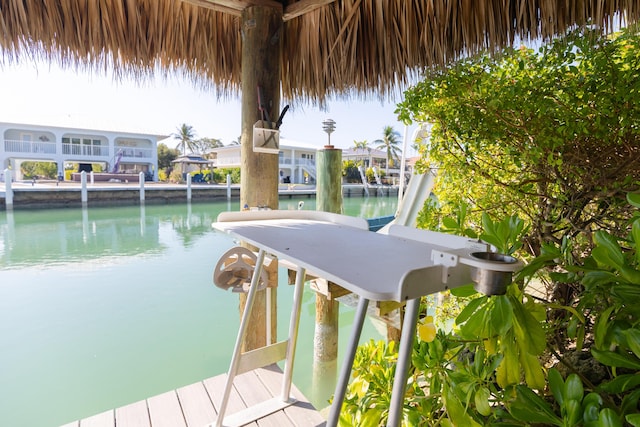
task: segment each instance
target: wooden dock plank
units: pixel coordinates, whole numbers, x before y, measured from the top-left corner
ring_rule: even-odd
[[[80,421],[80,427],[114,427],[115,423],[114,410],[110,410],[90,417]]]
[[[152,427],[186,427],[186,423],[182,411],[178,397],[175,391],[171,391],[149,398],[147,401],[150,417]]]
[[[115,413],[116,425],[118,427],[151,427],[150,418],[146,400],[144,400],[116,409]]]
[[[216,417],[216,413],[212,402],[204,386],[203,381],[177,389],[178,398],[188,427],[202,427],[214,421]]]
[[[297,403],[284,409],[284,413],[289,417],[292,422],[299,426],[316,427],[326,426],[326,421],[293,383],[291,387],[290,395],[298,399]],[[271,393],[276,396],[280,395],[281,391],[283,376],[278,366],[270,366],[256,370],[256,374]]]
[[[246,373],[236,376],[234,383],[235,386],[247,406],[252,406],[261,403],[270,399],[274,396],[258,378],[255,371],[251,371]],[[279,411],[264,418],[257,420],[259,427],[280,427],[289,426],[296,427],[283,412]]]
[[[218,406],[221,402],[227,376],[223,374],[212,378],[140,401],[117,409],[104,412],[82,420],[67,424],[61,427],[205,427],[215,421]],[[281,390],[282,372],[276,365],[236,376],[225,415],[231,415],[255,404],[261,403],[279,395]],[[251,427],[281,427],[285,426],[306,427],[320,427],[326,425],[325,421],[296,387],[292,385],[291,394],[300,400],[295,404],[247,425]]]
[[[204,380],[203,383],[214,405],[217,414],[219,406],[222,400],[227,376],[227,374],[223,374],[218,376]],[[225,415],[230,415],[240,411],[247,407],[243,400],[234,386],[231,392]],[[254,422],[247,425],[253,427],[258,427],[257,423]]]

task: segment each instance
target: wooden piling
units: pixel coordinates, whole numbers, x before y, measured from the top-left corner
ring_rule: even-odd
[[[257,5],[244,8],[241,15],[242,55],[241,91],[242,95],[241,148],[241,183],[240,206],[254,207],[263,206],[273,209],[278,209],[278,154],[258,153],[253,151],[253,125],[263,118],[259,109],[258,96],[258,87],[261,91],[263,104],[271,122],[276,121],[279,115],[282,42],[283,10],[281,5],[271,2],[267,5]],[[243,345],[245,351],[263,347],[266,343],[266,308],[267,304],[266,291],[261,291],[256,294],[250,322],[251,327]],[[276,337],[276,307],[272,311],[272,337]],[[246,295],[240,294],[240,311],[243,312],[246,302]],[[276,297],[274,288],[271,305],[275,305]]]
[[[337,373],[338,339],[339,304],[336,300],[316,291],[316,313],[314,339],[314,361],[313,378],[314,388],[325,389],[323,388],[333,389]],[[316,206],[317,210],[335,213],[342,213],[343,208],[342,193],[342,151],[326,145],[323,150],[318,151],[317,166],[317,179]]]
[[[342,193],[342,151],[331,146],[324,146],[326,147],[318,152],[317,165],[317,183],[316,202],[317,210],[322,211],[336,213],[342,213],[343,206]]]

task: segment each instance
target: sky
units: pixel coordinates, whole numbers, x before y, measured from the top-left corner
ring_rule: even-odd
[[[193,127],[197,138],[205,137],[219,139],[226,145],[239,138],[241,125],[240,99],[218,99],[215,93],[205,91],[178,77],[160,78],[139,82],[127,79],[117,80],[104,73],[67,69],[45,62],[23,61],[19,64],[0,64],[0,121],[31,124],[141,133],[170,136],[184,123]],[[322,128],[322,121],[331,117],[336,123],[336,131],[330,135],[332,144],[339,148],[353,147],[355,141],[367,140],[370,144],[382,137],[384,126],[392,126],[399,134],[402,143],[405,133],[405,127],[393,112],[399,99],[391,102],[350,100],[329,102],[326,111],[321,111],[317,106],[292,104],[284,119],[280,129],[282,138],[317,145],[320,149],[327,141],[327,135]],[[178,142],[173,137],[163,141],[172,148]],[[409,139],[415,126],[411,126],[406,130]]]

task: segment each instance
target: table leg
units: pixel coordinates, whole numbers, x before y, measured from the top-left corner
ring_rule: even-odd
[[[393,385],[389,415],[387,423],[387,427],[399,427],[402,419],[403,408],[407,378],[409,369],[411,364],[411,358],[420,305],[420,297],[407,302],[400,341],[399,353]]]
[[[241,355],[242,344],[253,306],[264,262],[265,254],[264,250],[260,249],[258,255],[252,278],[250,287],[245,306],[230,365],[223,395],[222,401],[218,410],[218,417],[215,426],[218,427],[222,426],[226,409],[229,399],[234,379],[237,373]]]
[[[294,291],[294,300],[291,314],[289,334],[284,371],[283,384],[281,394],[282,401],[288,401],[290,398],[290,393],[295,355],[298,333],[302,300],[306,273],[306,268],[298,267],[296,274],[296,281]]]
[[[346,392],[346,390],[351,374],[353,364],[361,333],[368,306],[369,300],[362,297],[360,297],[358,304],[346,355],[340,373],[336,387],[332,404],[327,422],[327,427],[333,427],[337,426],[342,405]]]

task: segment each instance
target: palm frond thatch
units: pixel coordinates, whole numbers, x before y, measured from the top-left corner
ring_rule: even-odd
[[[516,39],[549,38],[573,26],[591,23],[609,32],[617,21],[636,22],[640,14],[640,3],[636,0],[566,0],[561,2],[545,0],[383,0],[262,0],[262,4],[283,5],[282,91],[285,98],[321,102],[327,97],[358,94],[385,97],[425,68],[442,66],[463,56],[508,45]],[[23,57],[43,58],[73,67],[116,70],[116,74],[142,78],[160,72],[176,71],[224,96],[236,93],[240,89],[242,39],[240,9],[260,2],[250,0],[0,0],[0,54],[5,61],[16,61]]]

